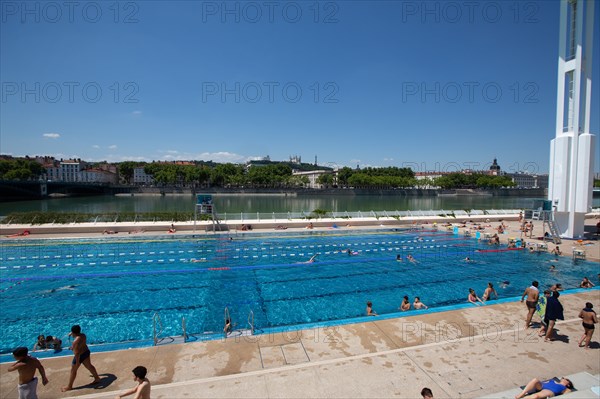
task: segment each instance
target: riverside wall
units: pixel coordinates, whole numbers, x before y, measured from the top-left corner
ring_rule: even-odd
[[[518,189],[514,188],[504,189],[456,189],[452,190],[411,188],[410,189],[358,188],[333,188],[317,189],[295,188],[201,188],[179,187],[147,187],[101,184],[68,183],[56,182],[16,182],[0,181],[0,201],[12,201],[41,199],[49,197],[91,196],[98,195],[184,195],[205,194],[236,195],[269,195],[292,196],[325,196],[329,195],[342,196],[389,196],[412,197],[459,196],[484,196],[545,198],[547,194],[546,189]]]

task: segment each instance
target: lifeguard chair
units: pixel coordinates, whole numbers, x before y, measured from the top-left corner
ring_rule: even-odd
[[[585,260],[586,258],[586,253],[584,249],[578,248],[573,248],[573,260]]]
[[[218,217],[215,210],[215,207],[212,201],[212,195],[203,194],[199,194],[197,197],[197,201],[195,206],[194,225],[195,226],[198,219],[198,215],[200,215],[200,220],[203,220],[202,215],[209,215],[210,219],[212,222],[212,230],[215,231],[219,230],[219,231],[223,230],[223,225],[220,224]],[[206,230],[209,230],[208,226]]]

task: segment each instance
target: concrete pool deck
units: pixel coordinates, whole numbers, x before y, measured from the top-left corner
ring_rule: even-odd
[[[594,334],[592,349],[586,350],[576,347],[583,330],[577,316],[586,301],[600,309],[600,290],[594,290],[561,296],[566,320],[558,323],[558,341],[547,343],[537,337],[537,329],[524,331],[525,306],[518,302],[495,304],[437,313],[408,312],[405,317],[390,319],[374,318],[368,322],[242,338],[93,353],[92,360],[104,380],[100,387],[85,386],[91,379],[82,367],[75,384],[79,389],[63,394],[59,388],[67,383],[71,357],[42,359],[51,383],[38,389],[41,398],[58,398],[78,396],[93,398],[108,398],[133,385],[130,369],[142,364],[149,369],[148,377],[153,383],[153,398],[248,397],[381,397],[418,398],[422,386],[430,387],[437,398],[475,398],[507,390],[525,384],[533,377],[546,378],[583,372],[596,376],[600,373],[600,335]],[[597,239],[589,242],[565,241],[561,245],[564,256],[572,256],[572,248],[585,250],[587,259],[593,261],[600,259],[600,247]],[[8,364],[0,364],[0,399],[17,397],[16,386],[17,374],[7,372]],[[25,241],[33,238],[104,237],[97,232],[57,230],[18,238]],[[339,232],[364,229],[408,227],[413,222],[399,221],[379,224],[374,218],[369,226],[341,227]],[[503,243],[520,235],[517,221],[504,220],[508,230],[499,236]],[[536,222],[531,242],[542,242],[534,238],[543,235],[541,222]],[[493,233],[499,222],[490,221],[484,232]],[[315,231],[332,231],[324,221],[322,226],[315,224]],[[586,219],[586,224],[593,229],[598,219]],[[287,232],[307,231],[302,227],[290,227]],[[156,232],[148,231],[139,235],[156,236]],[[468,224],[459,234],[473,226]],[[190,234],[189,230],[174,234]],[[549,251],[555,244],[548,243]]]
[[[384,320],[374,317],[368,322],[274,334],[116,351],[93,353],[92,361],[104,381],[97,387],[86,386],[91,380],[87,371],[82,367],[75,382],[76,390],[62,394],[59,389],[67,382],[70,366],[71,356],[42,360],[50,382],[46,387],[39,385],[38,392],[41,398],[83,397],[88,398],[112,398],[121,390],[134,386],[130,371],[139,364],[148,368],[153,398],[216,398],[239,397],[262,398],[330,398],[353,397],[418,398],[421,388],[426,386],[432,389],[436,398],[475,398],[521,386],[534,377],[547,378],[585,372],[595,376],[600,373],[600,337],[596,332],[589,351],[576,346],[583,331],[577,315],[587,301],[600,308],[600,290],[593,290],[563,295],[560,299],[565,309],[565,320],[557,323],[557,341],[547,342],[537,336],[538,328],[524,330],[525,304],[518,302],[501,303],[437,313],[407,312],[405,317]],[[16,398],[17,374],[7,372],[8,364],[1,364],[0,369],[0,398]]]

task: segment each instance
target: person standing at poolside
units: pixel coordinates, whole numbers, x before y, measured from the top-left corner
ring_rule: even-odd
[[[589,349],[589,345],[593,334],[595,329],[595,324],[599,323],[597,316],[593,308],[593,303],[587,302],[585,308],[581,310],[579,316],[582,320],[582,325],[584,329],[584,333],[581,338],[578,345],[587,349]],[[584,345],[581,344],[585,341]]]
[[[555,283],[557,284],[553,284],[550,288],[551,293],[552,292],[561,291],[563,290],[562,284],[560,283]]]
[[[536,309],[536,305],[539,297],[539,290],[538,288],[539,284],[537,281],[533,281],[531,286],[526,289],[522,295],[521,302],[523,302],[524,298],[527,297],[526,303],[528,312],[526,319],[525,328],[529,328],[533,315]]]
[[[91,354],[86,342],[87,338],[85,334],[81,333],[81,327],[77,325],[72,326],[70,335],[74,337],[74,340],[70,349],[72,349],[75,357],[73,358],[69,381],[68,385],[62,388],[62,393],[73,389],[73,385],[77,375],[78,368],[83,364],[85,368],[89,370],[94,378],[93,385],[101,381],[95,367],[91,364]]]
[[[533,221],[530,221],[529,232],[529,238],[532,238],[533,231],[534,227],[534,225]]]
[[[134,378],[134,380],[138,385],[116,396],[116,399],[120,399],[123,397],[130,395],[135,394],[135,399],[150,399],[151,387],[150,381],[146,378],[147,370],[144,366],[136,366],[132,371]]]
[[[536,314],[540,317],[542,321],[540,330],[538,334],[540,337],[545,336],[548,325],[548,322],[545,316],[548,298],[552,296],[552,291],[547,289],[548,290],[544,290],[544,296],[539,298],[536,308]]]
[[[547,302],[545,315],[544,320],[547,326],[546,331],[545,338],[545,342],[553,340],[552,336],[554,331],[554,326],[557,319],[564,320],[563,307],[558,299],[560,295],[559,291],[554,291],[551,296],[547,298]]]
[[[18,391],[19,395],[19,399],[37,399],[37,386],[38,380],[35,376],[36,370],[38,370],[42,378],[42,384],[45,385],[49,382],[46,376],[44,367],[38,359],[28,355],[28,348],[24,347],[18,347],[13,352],[13,357],[15,358],[16,362],[8,368],[8,372],[18,371],[19,377]]]

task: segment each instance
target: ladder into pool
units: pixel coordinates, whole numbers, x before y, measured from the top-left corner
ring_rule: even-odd
[[[160,336],[164,330],[163,326],[162,321],[158,312],[153,314],[153,345],[156,346],[170,344],[185,343],[187,340],[186,324],[185,317],[182,317],[182,332],[183,332],[181,336],[170,336],[162,337]]]
[[[190,337],[187,332],[186,321],[185,317],[182,317],[181,327],[182,329],[182,336],[168,336],[160,337],[164,331],[164,327],[160,316],[158,312],[155,312],[153,316],[153,345],[157,346],[169,344],[186,343]],[[250,310],[247,320],[248,328],[242,329],[233,329],[224,337],[233,337],[250,336],[254,335],[255,330],[254,319],[254,314],[253,310]],[[231,319],[229,309],[225,306],[224,313],[224,323],[227,319]],[[208,333],[215,334],[214,332],[205,332],[206,335]]]
[[[233,324],[229,333],[225,333],[226,337],[253,336],[255,330],[254,323],[254,314],[253,310],[250,310],[247,320],[248,328],[244,329],[232,329],[236,325]],[[231,321],[230,313],[228,307],[225,307],[224,312],[224,325],[227,323],[227,319]]]

